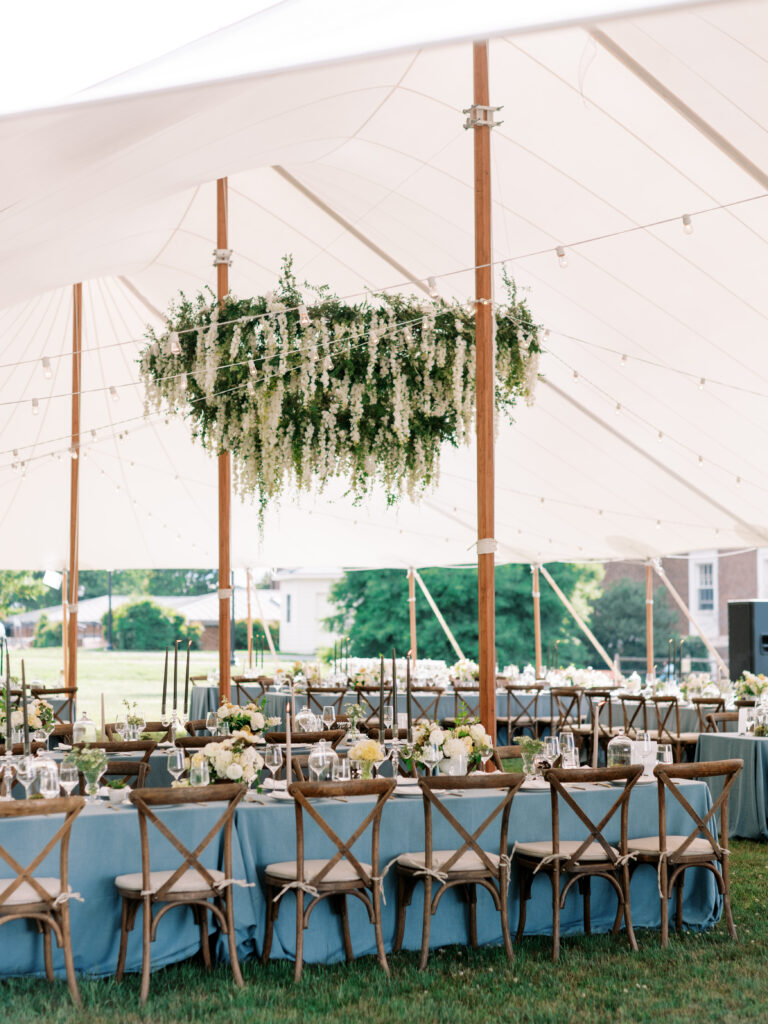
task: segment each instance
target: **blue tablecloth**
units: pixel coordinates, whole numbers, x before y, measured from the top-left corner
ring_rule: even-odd
[[[744,760],[744,767],[735,782],[729,798],[728,813],[729,835],[752,839],[768,840],[768,805],[765,798],[768,793],[768,738],[744,736],[729,734],[706,733],[700,735],[696,751],[696,761],[713,761],[737,758]],[[723,788],[719,780],[712,780],[710,786],[715,799]]]
[[[120,906],[113,882],[114,875],[140,869],[139,835],[136,812],[130,807],[115,811],[102,806],[86,809],[74,825],[70,853],[70,885],[85,901],[70,903],[75,964],[77,971],[102,976],[114,971],[118,950]],[[233,841],[233,877],[254,882],[254,887],[234,889],[237,938],[241,957],[258,953],[262,946],[265,908],[259,873],[269,862],[289,859],[295,852],[295,816],[292,802],[268,801],[265,805],[241,804],[236,814]],[[401,852],[423,849],[423,807],[420,798],[395,797],[384,808],[381,833],[381,867]],[[43,974],[42,943],[36,929],[23,922],[11,922],[0,928],[0,976]],[[197,932],[188,910],[174,910],[160,925],[152,950],[154,968],[187,958],[197,950]],[[510,841],[548,839],[551,833],[549,792],[520,792],[513,803],[510,821]],[[707,928],[718,920],[722,906],[710,873],[699,868],[686,873],[684,920],[690,928]],[[326,901],[314,911],[305,939],[306,962],[333,962],[344,958],[339,921]],[[25,863],[41,848],[55,820],[14,819],[3,822],[1,842]],[[220,810],[210,806],[162,808],[160,816],[188,847],[208,831]],[[632,882],[632,910],[635,927],[659,927],[659,905],[655,870],[648,866],[636,869]],[[466,941],[466,907],[455,892],[448,892],[432,922],[431,943],[433,947]],[[637,787],[630,800],[629,835],[638,836],[655,832],[657,824],[656,786]],[[551,933],[551,891],[547,878],[535,880],[525,933]],[[289,892],[276,925],[272,957],[292,958],[295,948],[295,897]],[[594,880],[592,902],[593,930],[609,931],[615,915],[615,895],[606,882]],[[330,825],[346,838],[354,829],[363,797],[346,803],[323,802],[322,811]],[[450,809],[465,826],[476,827],[487,814],[495,797],[491,796],[449,798]],[[362,905],[351,899],[349,912],[355,954],[375,953],[374,935]],[[481,943],[500,942],[500,921],[487,893],[478,891],[478,936]],[[395,871],[390,871],[385,880],[384,939],[390,949],[396,921]],[[176,868],[179,857],[156,830],[151,830],[152,868]],[[579,801],[596,821],[615,798],[615,790],[598,789],[579,793]],[[407,915],[405,949],[420,947],[422,914],[420,886]],[[582,927],[580,896],[570,894],[562,920],[563,933],[578,933]],[[307,856],[330,855],[331,842],[312,824],[306,831]],[[685,793],[700,814],[711,805],[709,789],[702,783],[689,783]],[[139,926],[129,941],[127,971],[139,970],[142,951]],[[561,814],[562,838],[582,838],[584,829],[572,813]],[[668,830],[682,832],[688,826],[682,808],[669,804]],[[456,844],[448,826],[435,817],[435,844]],[[518,916],[517,880],[513,869],[509,916],[514,930]],[[202,860],[208,866],[220,866],[221,849],[216,844]],[[371,839],[366,833],[354,848],[358,856],[368,859]],[[57,874],[57,861],[49,857],[37,874]],[[62,955],[54,946],[56,973],[63,975]],[[226,958],[225,944],[219,938],[218,953]]]

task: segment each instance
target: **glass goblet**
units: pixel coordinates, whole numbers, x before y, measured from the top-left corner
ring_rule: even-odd
[[[64,761],[59,768],[59,783],[62,790],[64,790],[66,796],[71,796],[79,781],[79,772],[75,764]]]
[[[327,705],[323,707],[322,720],[324,726],[326,730],[330,730],[336,722],[336,711],[332,705]]]
[[[424,748],[421,755],[421,761],[428,770],[429,775],[432,776],[435,768],[442,758],[440,748],[435,744],[427,744]]]
[[[174,747],[168,750],[167,757],[167,767],[169,774],[173,776],[174,781],[177,781],[185,769],[184,749]]]
[[[41,761],[38,767],[39,789],[40,794],[46,799],[50,799],[58,797],[60,789],[58,766],[54,761],[46,759]]]
[[[657,762],[663,764],[673,764],[673,759],[672,746],[669,744],[659,744],[657,750]]]
[[[264,759],[265,765],[270,772],[273,782],[273,789],[277,771],[281,768],[284,759],[282,749],[279,744],[270,743],[266,746]]]
[[[30,755],[25,755],[20,758],[16,766],[16,777],[18,782],[23,786],[25,793],[25,799],[29,799],[30,795],[30,790],[34,783],[38,773],[38,764],[34,758]]]
[[[207,713],[205,721],[205,727],[211,736],[218,736],[219,719],[216,711],[212,711]]]

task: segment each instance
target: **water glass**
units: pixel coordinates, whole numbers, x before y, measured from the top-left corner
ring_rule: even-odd
[[[332,765],[332,780],[342,782],[351,781],[351,766],[348,757],[341,757]]]
[[[20,757],[16,767],[16,777],[18,782],[23,786],[25,793],[25,799],[29,799],[30,795],[30,790],[34,783],[37,777],[39,764],[31,755]]]
[[[173,777],[176,782],[185,769],[184,756],[184,751],[180,748],[173,748],[168,751],[167,758],[167,767],[169,772]]]
[[[669,744],[659,744],[657,750],[657,762],[663,764],[673,764],[673,759],[672,746]]]
[[[265,765],[271,773],[273,781],[276,775],[283,763],[283,753],[280,744],[269,743],[266,747],[264,759]]]
[[[207,786],[210,782],[210,775],[208,761],[204,756],[198,755],[194,755],[190,765],[189,779],[191,787]]]
[[[59,783],[62,790],[64,790],[66,796],[71,796],[73,791],[78,784],[79,778],[79,773],[76,765],[72,763],[64,761],[59,768]]]
[[[336,712],[333,705],[327,705],[323,707],[322,720],[324,726],[326,730],[330,730],[336,722]]]
[[[55,762],[45,759],[40,762],[38,766],[39,790],[40,794],[46,799],[58,798],[60,789],[58,768]]]
[[[118,741],[122,741],[128,738],[128,726],[125,715],[119,714],[116,718],[113,728],[114,734]]]
[[[362,774],[362,764],[361,760],[349,758],[350,774],[352,779],[360,779]]]
[[[563,756],[562,767],[570,767],[572,762],[576,759],[576,748],[575,739],[573,733],[569,731],[564,731],[559,734],[558,740],[559,752]]]
[[[217,711],[212,711],[207,713],[205,722],[205,726],[210,735],[214,736],[218,735],[218,731],[219,721]]]
[[[385,729],[392,729],[393,725],[393,706],[390,704],[385,704],[383,714],[383,723]]]
[[[427,744],[422,751],[421,760],[428,770],[430,775],[432,775],[436,766],[442,759],[442,755],[439,747],[435,744]]]

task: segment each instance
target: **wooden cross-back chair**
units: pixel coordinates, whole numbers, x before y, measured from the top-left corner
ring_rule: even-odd
[[[618,732],[618,728],[614,725],[613,716],[612,692],[608,689],[592,689],[583,691],[590,707],[589,760],[596,768],[600,748],[607,750],[607,745]]]
[[[30,691],[32,697],[39,697],[53,704],[53,700],[60,701],[59,707],[54,707],[54,727],[52,735],[67,740],[71,741],[73,724],[75,719],[75,704],[77,693],[77,688],[59,687],[32,687]]]
[[[291,731],[291,744],[314,744],[324,740],[330,744],[332,748],[336,749],[346,734],[344,730],[324,730],[312,732],[301,732]],[[265,742],[285,745],[287,741],[287,732],[271,731],[264,733]]]
[[[380,691],[380,685],[363,685],[355,688],[357,703],[364,709],[364,715],[360,722],[361,726],[379,725]],[[384,684],[384,705],[392,704],[392,690],[391,685]]]
[[[680,707],[676,696],[653,696],[652,701],[656,709],[657,723],[657,729],[652,732],[652,736],[660,743],[666,743],[672,745],[675,760],[679,762],[683,757],[684,752],[688,754],[691,760],[698,740],[699,732],[680,732]]]
[[[724,732],[728,731],[727,727],[729,723],[738,723],[739,713],[735,711],[733,712],[723,712],[711,713],[706,715],[706,732]]]
[[[479,717],[480,697],[480,690],[479,683],[475,685],[471,684],[453,682],[454,712],[453,716],[444,718],[443,722],[447,725],[451,726],[455,725],[459,718],[464,716]]]
[[[232,891],[232,830],[235,809],[246,792],[246,786],[235,783],[178,789],[145,789],[132,792],[129,799],[137,807],[141,844],[141,872],[116,876],[115,883],[122,903],[120,947],[115,979],[121,981],[124,971],[129,931],[133,929],[138,910],[142,909],[142,957],[141,1004],[145,1003],[149,992],[151,963],[151,942],[155,939],[159,923],[168,911],[179,906],[191,906],[200,931],[201,952],[205,968],[211,967],[207,914],[211,913],[227,936],[230,962],[237,987],[244,987],[237,954]],[[205,833],[193,850],[188,848],[154,811],[160,807],[210,803],[227,803],[223,813]],[[149,825],[157,829],[180,855],[181,863],[175,870],[151,870]],[[223,870],[205,867],[199,859],[218,836],[223,838]]]
[[[494,747],[492,758],[493,763],[498,772],[506,772],[507,770],[504,765],[504,760],[516,759],[522,757],[522,750],[520,746],[515,744]]]
[[[621,702],[624,732],[629,738],[634,739],[639,732],[648,731],[648,713],[647,704],[644,696],[637,694],[618,694],[617,699]]]
[[[220,742],[221,737],[201,736],[194,735],[185,737],[178,737],[174,744],[184,750],[191,749],[200,749],[211,743]]]
[[[424,886],[424,902],[420,970],[424,970],[428,963],[431,918],[436,912],[441,898],[449,889],[460,887],[469,908],[469,938],[473,947],[477,947],[477,922],[476,915],[477,885],[488,891],[501,918],[502,933],[508,959],[513,958],[508,916],[510,869],[508,853],[508,827],[512,802],[524,780],[523,774],[496,774],[421,778],[418,784],[423,794],[425,850],[400,854],[395,861],[398,882],[397,905],[397,922],[393,951],[400,950],[404,936],[406,908],[411,902],[416,885],[422,882]],[[499,797],[472,833],[458,820],[444,801],[448,790],[479,795],[485,790],[501,791]],[[434,850],[433,815],[435,811],[449,826],[461,844],[451,849]],[[481,837],[500,816],[500,824],[492,845],[497,852],[483,849]]]
[[[550,735],[554,736],[563,731],[568,731],[573,733],[576,746],[579,753],[585,740],[591,733],[592,727],[591,723],[584,723],[581,711],[583,692],[579,687],[554,687],[550,689],[551,707],[551,715],[548,721],[550,728]]]
[[[195,720],[190,720],[184,723],[184,728],[188,735],[193,737],[197,735],[207,728],[206,721],[205,719],[199,719]],[[206,737],[210,740],[213,740],[213,737]]]
[[[231,683],[232,703],[241,706],[256,702],[262,699],[272,681],[270,677],[262,676],[254,678],[247,678],[243,676],[232,676]]]
[[[507,696],[507,709],[506,720],[508,741],[515,734],[529,730],[534,738],[538,738],[538,712],[539,690],[535,688],[532,693],[529,688],[523,685],[515,684],[506,684],[505,688]]]
[[[348,920],[346,898],[353,895],[364,904],[374,928],[379,963],[388,976],[389,970],[383,941],[381,917],[381,879],[379,875],[379,839],[382,810],[396,785],[392,778],[339,783],[293,782],[287,789],[295,800],[296,859],[270,864],[262,872],[267,908],[262,962],[266,964],[270,955],[274,925],[278,915],[282,896],[289,891],[296,891],[296,948],[294,978],[297,983],[301,978],[303,963],[303,936],[313,910],[323,899],[329,899],[340,918],[347,963],[354,957]],[[359,811],[359,823],[346,841],[332,828],[312,802],[318,798],[352,796],[376,797],[373,808],[367,803],[349,806]],[[306,858],[305,852],[304,814],[316,824],[336,848],[331,858]],[[354,845],[370,826],[371,832],[371,862],[360,861],[353,851]]]
[[[68,902],[76,895],[71,892],[68,881],[68,866],[69,842],[73,823],[86,803],[82,797],[67,797],[40,801],[24,800],[0,803],[0,820],[38,817],[64,814],[64,821],[51,823],[56,830],[30,862],[24,867],[0,842],[0,858],[15,874],[14,878],[0,878],[0,925],[16,919],[33,919],[43,936],[45,975],[50,982],[54,980],[51,937],[55,936],[58,945],[63,951],[67,981],[72,1000],[78,1006],[82,1006],[77,984],[73,959]],[[57,846],[59,846],[59,877],[35,876],[34,872]]]
[[[323,709],[327,706],[333,707],[337,721],[342,720],[344,703],[350,702],[347,686],[319,687],[308,685],[306,689],[307,707],[322,718]]]
[[[524,934],[527,904],[535,874],[543,870],[550,878],[553,896],[553,961],[558,961],[560,946],[560,912],[572,887],[577,884],[583,897],[584,932],[591,935],[591,878],[598,877],[606,879],[617,893],[618,906],[612,934],[617,935],[623,918],[631,948],[636,951],[637,946],[632,925],[630,903],[630,878],[628,866],[628,811],[630,794],[643,770],[641,764],[624,768],[570,769],[549,769],[544,776],[550,784],[552,823],[552,840],[517,843],[515,848],[520,884],[520,915],[517,933],[517,942]],[[566,788],[564,783],[589,783],[623,782],[616,799],[596,824]],[[587,834],[584,839],[564,840],[560,838],[560,812],[561,802],[574,813],[584,826]],[[608,843],[603,832],[618,814],[620,818],[620,836],[618,844]],[[561,891],[561,878],[567,879]]]
[[[151,756],[158,746],[157,742],[153,740],[137,740],[135,741],[101,741],[85,743],[79,743],[75,745],[75,749],[83,749],[84,747],[102,749],[108,754],[117,754],[142,753],[141,761],[148,764]]]
[[[413,724],[422,721],[434,721],[438,720],[439,703],[445,692],[445,688],[437,687],[422,687],[416,689],[412,687],[411,692],[411,714]]]
[[[708,714],[723,713],[725,710],[725,697],[694,697],[692,701],[697,713],[700,731],[703,732],[707,731],[707,724],[706,719]]]
[[[726,846],[728,839],[728,799],[733,785],[744,764],[740,759],[682,765],[657,764],[654,769],[658,784],[658,834],[629,841],[628,848],[636,857],[635,865],[652,864],[657,871],[661,910],[661,946],[668,946],[669,918],[669,900],[672,890],[676,891],[675,927],[678,932],[682,930],[684,873],[690,867],[702,867],[712,872],[719,892],[722,896],[728,930],[733,940],[737,938],[730,901],[729,851]],[[687,780],[717,778],[723,779],[723,789],[703,817],[692,807],[685,794],[685,789],[675,783]],[[684,811],[694,826],[688,835],[668,835],[667,830],[667,794],[671,794]],[[716,817],[718,810],[720,814],[719,830]]]

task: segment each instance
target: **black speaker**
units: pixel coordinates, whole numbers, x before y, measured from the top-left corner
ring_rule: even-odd
[[[768,674],[768,601],[754,600],[728,601],[729,661],[730,679],[737,680],[745,671]]]

